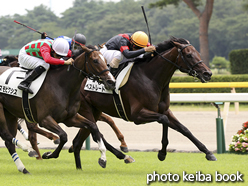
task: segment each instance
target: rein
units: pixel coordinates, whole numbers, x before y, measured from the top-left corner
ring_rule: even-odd
[[[190,44],[187,45],[185,45],[182,49],[178,49],[178,55],[176,61],[176,63],[174,63],[168,59],[164,57],[159,53],[156,50],[155,52],[162,58],[168,62],[172,64],[178,68],[179,70],[188,74],[191,76],[196,77],[198,75],[196,71],[193,68],[200,63],[204,61],[202,60],[199,61],[193,65],[190,65],[187,61],[183,56],[182,51],[187,47],[192,45]],[[187,65],[188,69],[185,69],[178,65],[177,64],[179,57],[180,55],[182,59],[185,64]]]
[[[72,63],[72,65],[75,69],[79,71],[79,75],[83,74],[83,75],[92,80],[101,81],[100,75],[107,71],[109,71],[109,69],[106,69],[98,73],[95,69],[90,62],[87,61],[87,56],[93,52],[94,51],[99,51],[96,49],[92,49],[91,51],[87,53],[85,51],[85,59],[84,68],[86,71],[86,64],[89,71],[89,73],[86,72],[80,69],[75,66],[75,63]],[[92,72],[91,70],[92,68]]]

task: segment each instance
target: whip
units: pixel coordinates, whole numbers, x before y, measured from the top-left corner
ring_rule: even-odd
[[[40,32],[34,29],[19,22],[15,20],[14,21],[14,22],[21,25],[34,31],[42,35],[43,33]],[[48,36],[47,37],[49,38],[53,40],[55,39]]]

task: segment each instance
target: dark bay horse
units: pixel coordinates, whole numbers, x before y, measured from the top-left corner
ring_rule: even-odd
[[[28,130],[28,136],[25,135],[27,135],[23,128],[22,128],[20,124],[23,120],[24,119],[19,119],[18,122],[18,129],[22,134],[25,138],[25,139],[30,141],[32,147],[37,153],[37,155],[36,159],[41,160],[42,158],[41,153],[40,155],[39,149],[37,143],[37,134],[43,135],[45,137],[51,140],[53,140],[54,144],[59,144],[60,142],[59,137],[55,135],[40,128],[37,123],[31,123],[25,120],[26,125]],[[99,116],[99,121],[103,121],[109,124],[110,126],[114,131],[116,133],[117,137],[121,143],[120,147],[123,152],[128,152],[128,148],[124,139],[123,135],[115,124],[113,120],[107,115],[103,113],[102,113],[100,117]],[[9,56],[5,56],[3,61],[0,66],[4,66],[17,67],[19,66],[18,60],[18,56],[10,55]],[[77,55],[74,55],[74,59],[80,54],[84,51],[79,51],[81,52],[77,52]],[[91,44],[89,47],[92,48]]]
[[[8,55],[4,57],[1,61],[0,66],[5,66],[16,67],[20,65],[17,63],[18,59],[18,56],[12,55]]]
[[[59,137],[38,127],[39,126],[35,123],[30,123],[27,121],[25,121],[28,129],[28,135],[26,132],[22,127],[20,123],[25,120],[23,119],[18,119],[18,129],[24,137],[25,139],[30,141],[32,148],[37,152],[37,156],[36,159],[42,159],[42,158],[37,145],[37,137],[36,133],[40,134],[49,139],[54,141],[55,144],[60,144]],[[0,66],[19,67],[18,58],[18,56],[12,55],[8,55],[3,58],[1,64],[0,62]]]
[[[181,123],[177,119],[173,114],[169,108],[170,104],[170,100],[169,83],[176,69],[188,74],[199,79],[204,83],[210,80],[212,74],[210,70],[202,61],[199,52],[186,40],[173,37],[171,39],[159,44],[156,48],[157,52],[153,58],[140,62],[135,62],[130,74],[129,80],[120,90],[122,96],[122,100],[125,110],[128,119],[138,125],[156,121],[163,125],[162,148],[157,155],[160,161],[164,160],[167,153],[166,149],[168,144],[168,127],[169,127],[179,132],[188,138],[196,145],[198,149],[206,154],[206,159],[214,161],[217,160],[215,156]],[[119,117],[114,104],[112,94],[103,94],[84,90],[86,80],[84,80],[81,86],[81,105],[79,111],[79,113],[91,121],[96,122],[102,112],[114,117]],[[80,157],[80,150],[83,143],[89,134],[89,130],[82,128],[74,139],[72,148],[73,148],[77,168],[81,168]],[[109,146],[105,143],[108,150],[114,152],[111,146]]]
[[[42,86],[36,96],[30,100],[30,105],[33,113],[34,119],[39,125],[56,134],[60,137],[60,143],[53,153],[49,152],[42,155],[43,159],[58,158],[59,154],[67,140],[67,135],[58,124],[60,121],[69,127],[74,127],[83,128],[85,127],[91,131],[93,139],[98,143],[99,149],[102,154],[100,159],[99,157],[99,163],[102,167],[106,167],[106,149],[102,141],[101,135],[95,123],[92,122],[78,114],[78,110],[80,106],[80,87],[83,80],[86,76],[101,80],[108,89],[113,89],[115,85],[115,80],[107,68],[105,60],[99,51],[82,46],[84,53],[76,58],[72,66],[64,66],[57,69],[49,70]],[[0,135],[5,142],[5,144],[19,171],[25,173],[29,173],[21,161],[15,149],[15,145],[16,145],[25,151],[29,151],[27,145],[20,142],[15,137],[17,130],[17,118],[25,118],[22,107],[21,98],[16,97],[1,93],[0,94]],[[2,66],[0,69],[0,75],[10,67]]]

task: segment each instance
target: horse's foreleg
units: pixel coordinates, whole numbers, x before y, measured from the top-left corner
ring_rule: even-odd
[[[29,122],[25,120],[26,124],[27,127],[29,131],[32,131],[41,135],[42,135],[47,138],[54,141],[54,144],[58,144],[60,143],[59,138],[60,137],[56,136],[53,134],[49,132],[45,131],[40,128],[39,128],[37,123],[29,123]]]
[[[143,123],[140,121],[147,122],[151,122],[156,121],[162,124],[163,124],[163,137],[162,142],[163,146],[161,150],[158,155],[158,156],[160,160],[164,160],[166,155],[166,148],[168,144],[167,134],[168,130],[166,127],[167,126],[181,133],[192,141],[198,148],[198,149],[206,154],[206,158],[209,160],[215,161],[216,159],[214,155],[196,138],[193,135],[188,129],[177,120],[170,110],[166,111],[165,114],[162,114],[151,111],[146,109],[142,109],[139,114],[138,119],[135,123]]]
[[[106,148],[104,144],[100,133],[98,128],[96,124],[90,121],[79,114],[77,114],[72,118],[68,119],[64,121],[64,124],[68,126],[69,127],[73,126],[76,127],[81,128],[85,128],[89,129],[92,135],[93,140],[97,143],[98,143],[98,146],[101,153],[101,157],[98,162],[99,163],[101,167],[105,168],[106,166]]]
[[[128,148],[124,139],[124,136],[123,135],[115,124],[115,122],[110,118],[112,117],[106,116],[108,115],[102,113],[98,120],[101,121],[103,121],[109,124],[114,131],[117,137],[121,143],[120,147],[123,152],[128,152]]]
[[[205,145],[200,142],[186,127],[177,120],[170,110],[169,109],[166,115],[167,115],[170,121],[169,126],[170,127],[175,130],[181,133],[189,139],[196,145],[198,149],[206,154],[206,159],[211,161],[215,161],[217,160],[213,153],[208,150]]]
[[[43,159],[58,158],[61,151],[64,145],[67,141],[67,135],[66,133],[58,124],[51,116],[48,116],[40,122],[40,126],[41,126],[52,132],[56,134],[60,137],[60,143],[53,153],[51,152],[47,152],[42,155],[42,157]]]
[[[75,153],[74,154],[74,156],[77,170],[78,169],[82,169],[81,164],[80,155],[80,151],[84,141],[85,141],[88,136],[89,136],[90,132],[89,130],[85,128],[81,128],[75,137],[73,141],[73,145],[74,146],[70,147],[70,151]]]
[[[29,140],[32,147],[37,153],[38,155],[39,156],[35,158],[38,160],[42,160],[42,159],[37,143],[37,133],[29,130]]]
[[[162,138],[162,142],[161,140],[162,145],[162,149],[159,151],[158,155],[158,159],[161,161],[163,161],[165,158],[167,154],[167,152],[166,150],[169,142],[168,139],[168,132],[169,120],[167,116],[163,114],[161,114],[144,108],[140,110],[140,111],[136,117],[133,118],[135,118],[134,123],[137,124],[147,123],[151,122],[155,122],[155,121],[162,124],[163,125]]]
[[[105,140],[104,137],[102,138],[105,145],[108,150],[112,153],[119,159],[121,160],[124,159],[124,161],[126,164],[135,162],[135,161],[131,156],[123,154],[122,152],[116,149]]]

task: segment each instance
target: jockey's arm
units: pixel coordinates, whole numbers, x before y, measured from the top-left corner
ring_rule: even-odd
[[[45,44],[42,45],[40,49],[41,54],[45,62],[50,64],[53,65],[64,65],[65,63],[65,61],[63,60],[58,59],[54,58],[50,55],[51,50],[50,46],[45,43]]]
[[[134,51],[129,51],[131,50],[127,49],[122,52],[124,56],[128,59],[137,57],[138,56],[145,53],[145,49],[144,48]]]

